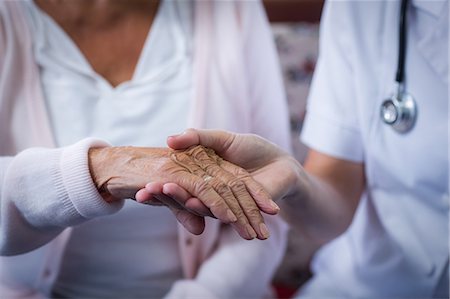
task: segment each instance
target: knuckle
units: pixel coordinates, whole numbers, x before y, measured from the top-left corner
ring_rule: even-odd
[[[259,209],[255,207],[252,207],[246,210],[248,217],[255,218],[256,218],[261,221],[263,220],[261,213]]]
[[[203,181],[198,181],[195,185],[195,189],[197,194],[202,195],[209,192],[211,189],[212,188],[207,182]]]
[[[170,156],[173,161],[181,162],[185,162],[190,160],[190,159],[186,153],[179,151],[173,151]]]
[[[261,186],[259,186],[255,188],[255,194],[260,197],[268,197],[266,198],[270,199],[268,194],[266,190]]]
[[[209,207],[211,211],[216,217],[221,218],[220,215],[224,215],[224,213],[228,208],[226,204],[222,201],[218,200],[215,200],[210,202],[210,207]],[[236,217],[238,217],[237,214]]]
[[[221,169],[215,164],[211,162],[208,162],[203,165],[203,169],[208,173],[213,176],[218,177],[221,171]]]
[[[237,191],[238,192],[244,192],[246,190],[246,186],[245,185],[241,180],[236,178],[236,179],[231,180],[229,183],[229,185],[232,189]]]
[[[250,223],[248,222],[246,214],[242,211],[243,210],[239,208],[234,210],[233,211],[233,212],[237,218],[239,220],[236,222],[244,224]]]
[[[240,179],[243,179],[251,177],[249,172],[248,172],[244,169],[235,165],[229,165],[230,170],[233,175]]]
[[[236,172],[238,177],[240,177],[242,180],[242,178],[246,178],[250,177],[249,171],[248,173],[246,170],[242,168],[238,168]]]
[[[219,182],[215,184],[214,188],[220,195],[224,195],[228,196],[232,194],[230,188],[230,187],[225,184],[221,182]]]

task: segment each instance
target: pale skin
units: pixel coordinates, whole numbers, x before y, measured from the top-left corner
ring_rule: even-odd
[[[260,185],[244,170],[230,163],[215,158],[212,153],[201,149],[196,152],[185,152],[176,154],[186,163],[178,163],[173,150],[161,148],[116,147],[92,148],[88,154],[90,172],[94,182],[105,200],[110,201],[133,198],[138,190],[143,188],[148,181],[163,183],[173,182],[182,187],[196,198],[188,202],[182,199],[175,201],[171,198],[162,194],[148,204],[167,206],[181,223],[192,233],[199,234],[204,230],[204,216],[215,217],[226,223],[230,223],[243,238],[248,239],[258,238],[265,239],[270,236],[260,211],[270,214],[275,214],[280,210]],[[36,4],[62,28],[74,42],[93,69],[113,86],[132,79],[138,61],[158,8],[159,1],[139,0],[116,1],[112,0],[35,0]]]
[[[291,156],[272,143],[256,135],[242,134],[235,134],[223,131],[189,129],[183,134],[169,137],[167,142],[171,148],[180,149],[199,144],[213,149],[223,158],[244,168],[265,188],[272,198],[280,203],[281,213],[291,226],[301,231],[319,244],[323,244],[335,238],[344,232],[350,224],[362,194],[365,188],[364,164],[338,159],[311,149],[303,166]],[[190,200],[190,195],[177,184],[163,184],[162,193],[168,196]],[[139,191],[140,200],[148,199],[155,195],[152,183],[144,190]]]

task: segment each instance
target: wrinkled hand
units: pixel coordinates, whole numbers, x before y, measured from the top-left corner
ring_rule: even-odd
[[[159,201],[152,204],[164,204],[172,210],[179,221],[190,231],[197,234],[202,233],[204,226],[204,216],[213,216],[225,223],[231,223],[243,238],[251,239],[257,236],[262,239],[268,238],[268,232],[255,200],[269,213],[274,214],[278,212],[278,208],[260,186],[244,171],[240,169],[239,176],[233,175],[224,168],[222,164],[230,166],[212,151],[200,146],[195,146],[186,150],[175,151],[170,149],[125,147],[90,149],[89,158],[91,172],[94,182],[107,201],[128,198],[133,198],[137,191],[145,186],[146,181],[157,182],[156,187],[169,183],[174,183],[196,198],[189,203],[185,200],[176,201],[156,189],[154,193]],[[238,167],[234,166],[233,171],[237,171]]]
[[[293,157],[276,145],[261,137],[253,134],[236,134],[229,132],[217,130],[203,130],[189,129],[184,134],[169,137],[167,141],[170,148],[177,149],[181,149],[199,144],[212,149],[222,158],[243,168],[259,183],[260,183],[275,201],[297,192],[299,177],[303,175],[299,171],[301,167],[298,161]]]
[[[261,184],[270,195],[272,199],[276,201],[289,195],[294,193],[298,187],[299,168],[299,163],[290,155],[274,144],[256,135],[250,134],[236,134],[224,131],[212,130],[199,130],[189,129],[184,134],[169,137],[167,141],[169,147],[178,150],[200,144],[213,150],[224,159],[225,163],[233,163],[245,169],[257,182]],[[185,190],[176,185],[171,184],[163,186],[163,193],[170,197],[188,197]],[[232,167],[223,166],[231,173],[237,176],[238,175]],[[147,197],[151,196],[152,186],[150,185],[145,196]],[[195,200],[191,198],[187,202]]]

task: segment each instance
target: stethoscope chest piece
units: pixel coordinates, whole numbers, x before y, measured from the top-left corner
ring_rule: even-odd
[[[411,130],[414,126],[417,116],[417,106],[413,97],[405,91],[405,85],[404,81],[405,75],[405,65],[407,34],[406,29],[406,25],[408,2],[410,0],[402,0],[401,5],[400,13],[398,59],[397,69],[395,79],[397,86],[397,91],[389,98],[383,101],[380,111],[382,121],[386,124],[391,126],[397,133],[405,133]]]
[[[410,94],[403,92],[398,93],[387,99],[382,103],[380,112],[382,121],[389,125],[396,131],[400,133],[405,133],[411,130],[414,126],[417,116],[417,107],[414,98]]]

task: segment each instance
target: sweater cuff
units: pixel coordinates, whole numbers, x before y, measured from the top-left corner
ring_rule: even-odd
[[[99,193],[92,179],[89,168],[88,161],[88,152],[90,148],[97,147],[106,147],[111,146],[107,143],[94,138],[87,138],[71,146],[64,148],[61,155],[60,165],[61,176],[56,176],[56,185],[65,189],[67,196],[63,199],[65,207],[73,207],[68,209],[69,214],[77,214],[87,219],[113,214],[121,209],[124,203],[124,200],[109,203],[104,200]]]

